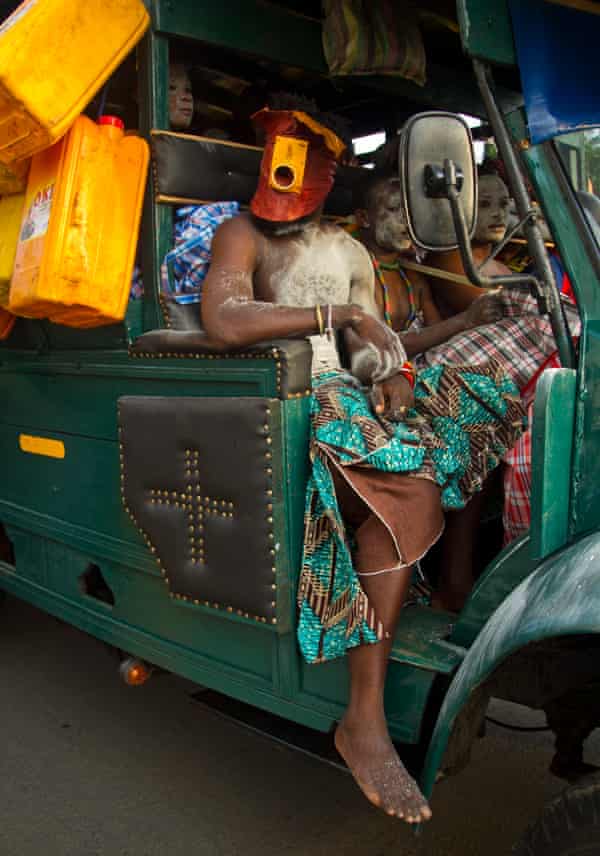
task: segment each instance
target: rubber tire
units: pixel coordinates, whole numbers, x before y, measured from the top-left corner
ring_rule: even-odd
[[[598,856],[600,852],[600,774],[593,774],[570,786],[546,805],[538,820],[528,828],[520,842],[513,849],[514,856]]]

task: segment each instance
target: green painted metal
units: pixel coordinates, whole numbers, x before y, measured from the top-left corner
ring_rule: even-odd
[[[447,641],[451,635],[456,619],[454,614],[428,608],[423,606],[415,605],[406,608],[402,613],[391,654],[391,661],[406,664],[444,674],[449,674],[455,670],[466,653],[464,648]]]
[[[274,691],[272,670],[277,661],[278,636],[258,627],[242,626],[215,616],[201,615],[179,605],[175,614],[165,613],[164,599],[159,591],[160,599],[149,597],[149,588],[134,585],[128,578],[125,586],[135,618],[133,623],[116,619],[110,609],[80,594],[77,598],[66,597],[58,590],[39,585],[35,580],[15,575],[7,565],[0,563],[0,584],[3,589],[115,647],[140,657],[153,664],[228,695],[316,729],[328,731],[334,722],[326,704],[303,704],[286,700]],[[179,629],[182,641],[173,641],[171,629],[174,625]],[[111,586],[115,581],[115,576],[110,577]],[[156,580],[157,591],[162,581]]]
[[[144,283],[143,308],[143,329],[148,330],[163,326],[163,317],[159,302],[161,261],[172,246],[173,224],[173,214],[170,206],[159,205],[154,202],[151,170],[148,176],[140,233],[141,266]],[[158,34],[152,29],[146,35],[138,48],[139,80],[138,98],[140,106],[140,130],[149,140],[151,129],[169,129],[168,92],[168,62],[169,50],[168,39]]]
[[[578,225],[565,201],[565,188],[561,180],[561,167],[553,151],[552,142],[541,146],[524,147],[523,157],[540,203],[556,241],[560,256],[571,281],[576,297],[582,324],[579,352],[572,470],[569,530],[571,537],[600,528],[600,415],[600,283],[589,253],[598,251],[586,248]],[[512,133],[518,139],[524,139],[525,128],[523,115],[514,115]]]
[[[320,22],[273,4],[268,4],[254,0],[228,0],[226,15],[222,6],[207,0],[178,0],[174,2],[158,2],[154,1],[153,6],[156,31],[174,36],[205,42],[245,54],[259,56],[265,59],[323,74],[327,73],[322,47]]]
[[[517,585],[535,570],[537,564],[531,557],[529,533],[507,546],[494,560],[479,579],[459,617],[450,639],[451,642],[463,647],[469,647],[474,641],[482,627],[494,612]]]
[[[135,315],[126,318],[124,323],[91,329],[79,329],[66,327],[44,320],[18,318],[13,331],[8,339],[0,342],[0,361],[10,358],[10,354],[14,351],[22,352],[27,351],[37,354],[58,350],[101,350],[126,349],[133,334],[131,326],[135,321]]]
[[[458,0],[457,9],[463,47],[469,55],[489,62],[505,65],[516,65],[516,55],[507,0]]]
[[[533,558],[541,559],[563,546],[568,538],[569,505],[571,490],[571,461],[573,445],[576,387],[576,372],[571,369],[555,369],[544,372],[537,385],[532,430],[532,484],[531,507],[531,550]]]
[[[492,616],[474,642],[454,678],[445,697],[431,741],[423,772],[422,783],[426,793],[430,794],[456,717],[474,689],[482,684],[495,668],[511,654],[529,643],[544,639],[569,635],[600,633],[600,534],[594,533],[548,558],[510,594]]]

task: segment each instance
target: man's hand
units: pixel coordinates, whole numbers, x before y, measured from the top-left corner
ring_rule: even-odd
[[[399,336],[383,322],[359,309],[352,317],[351,328],[365,344],[364,352],[359,351],[355,354],[359,362],[365,364],[361,373],[367,374],[372,381],[380,381],[394,374],[406,360],[406,353]]]
[[[465,330],[470,329],[487,324],[493,323],[499,320],[503,317],[502,305],[500,296],[501,288],[490,290],[474,300],[464,314]]]
[[[408,410],[414,406],[414,394],[410,383],[403,374],[397,374],[386,380],[373,384],[371,394],[371,400],[373,408],[376,414],[384,416],[393,421],[403,421],[406,417]]]

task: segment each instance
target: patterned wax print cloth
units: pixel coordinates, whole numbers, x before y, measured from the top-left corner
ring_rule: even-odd
[[[179,303],[195,303],[201,300],[202,286],[210,265],[212,240],[217,229],[221,224],[239,213],[240,208],[238,202],[220,202],[199,206],[187,206],[177,210],[174,234],[174,247],[165,257],[161,267],[161,290]]]
[[[312,466],[306,494],[303,564],[298,591],[299,618],[298,635],[301,651],[308,662],[315,663],[335,658],[356,645],[381,641],[384,632],[361,586],[352,558],[352,533],[345,528],[336,496],[332,473],[332,466],[371,468],[380,472],[407,473],[434,481],[440,487],[442,506],[446,509],[461,509],[473,493],[481,489],[484,479],[513,445],[524,427],[524,412],[517,388],[497,364],[490,360],[486,365],[451,367],[436,365],[419,372],[415,388],[415,406],[404,423],[392,423],[374,417],[366,392],[348,372],[326,372],[312,379],[310,454]]]
[[[502,306],[504,315],[499,321],[460,333],[448,341],[414,358],[417,369],[438,364],[451,365],[478,365],[492,358],[505,369],[519,389],[523,390],[547,359],[557,349],[549,318],[539,314],[537,302],[528,292],[505,287],[501,293]],[[562,296],[562,303],[569,328],[573,336],[578,337],[580,330],[580,322],[577,309],[568,297]]]
[[[440,364],[459,365],[466,362],[475,365],[485,362],[491,358],[504,367],[521,392],[524,406],[531,415],[537,380],[543,369],[561,367],[549,318],[540,315],[535,298],[523,291],[505,288],[502,293],[504,316],[500,321],[459,334],[445,343],[418,356],[415,361],[418,367]],[[528,530],[530,523],[531,461],[531,428],[528,428],[505,457],[503,522],[505,545]],[[581,326],[577,308],[570,294],[570,288],[565,288],[561,277],[562,304],[569,329],[574,339],[578,338]]]

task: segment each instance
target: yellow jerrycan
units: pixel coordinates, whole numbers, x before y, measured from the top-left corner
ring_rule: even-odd
[[[25,190],[27,182],[27,177],[30,164],[30,159],[24,159],[26,160],[16,161],[8,166],[0,162],[0,195],[5,195],[21,193]]]
[[[151,20],[141,0],[25,0],[0,26],[0,161],[7,164],[40,151],[58,140],[68,129],[103,84],[143,35]]]
[[[58,323],[76,327],[94,327],[117,322],[123,319],[128,301],[149,158],[149,145],[139,136],[124,134],[122,120],[111,116],[101,116],[97,123],[81,115],[62,140],[32,158],[10,290],[8,307],[11,312],[28,317],[46,317]]]
[[[7,338],[13,327],[16,319],[12,313],[8,312],[6,308],[8,301],[9,288],[12,275],[24,203],[24,193],[0,197],[0,340]]]

